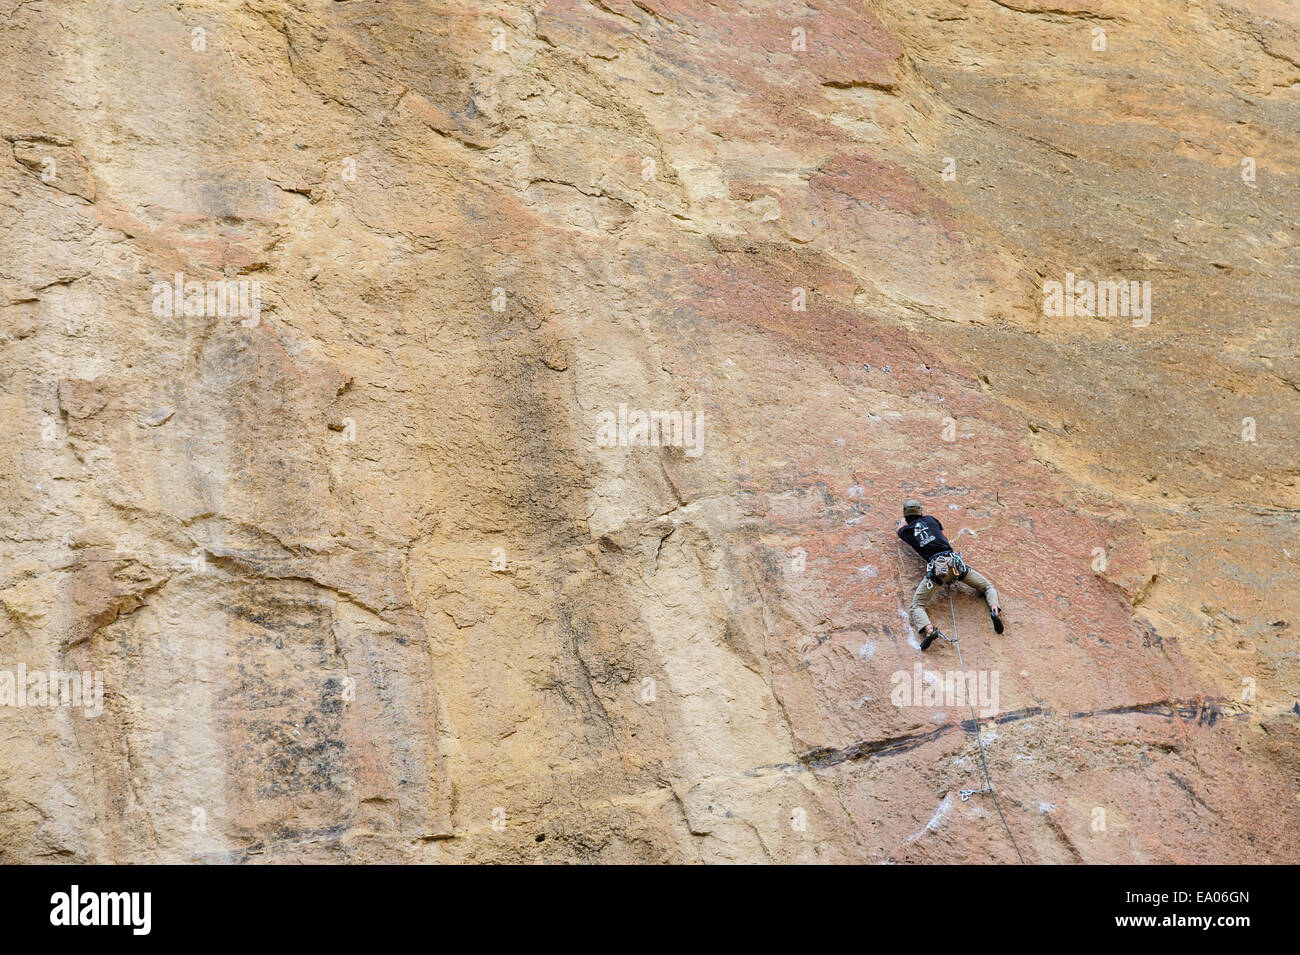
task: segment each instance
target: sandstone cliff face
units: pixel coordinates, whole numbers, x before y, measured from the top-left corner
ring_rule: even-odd
[[[899,686],[936,686],[958,665],[951,645],[920,653],[902,612],[922,568],[893,536],[901,499],[918,496],[1001,591],[1011,628],[996,638],[976,596],[956,593],[955,620],[967,669],[998,682],[997,714],[981,721],[990,773],[1027,862],[1300,862],[1297,462],[1300,13],[1282,0],[916,0],[912,2],[693,0],[272,0],[79,4],[5,0],[0,18],[8,94],[0,105],[0,328],[6,505],[0,517],[0,670],[100,672],[103,708],[0,705],[0,857],[9,862],[284,861],[1011,862],[1017,856],[986,795],[957,796],[983,784],[970,710],[950,696],[896,705]],[[1148,283],[1150,314],[1044,314],[1045,286],[1094,280]],[[619,411],[681,414],[681,442],[619,443]]]

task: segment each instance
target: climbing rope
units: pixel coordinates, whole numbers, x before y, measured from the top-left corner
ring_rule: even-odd
[[[987,792],[991,797],[1021,864],[1026,864],[998,802],[991,780],[985,757],[979,720],[967,678],[958,637],[950,582],[946,586],[950,607],[950,614],[952,618],[952,637],[943,636],[947,641],[956,647],[962,676],[963,686],[971,708],[980,758],[986,784],[984,789],[976,790],[964,789],[960,791],[961,801],[967,801],[971,795]]]

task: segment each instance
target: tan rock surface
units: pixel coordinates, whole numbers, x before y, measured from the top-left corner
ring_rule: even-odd
[[[0,520],[0,670],[103,672],[103,710],[0,705],[0,858],[8,862],[286,861],[1011,862],[1017,857],[986,795],[957,798],[983,782],[968,708],[894,705],[894,675],[956,670],[954,647],[919,654],[903,610],[922,568],[893,535],[902,498],[919,496],[1002,593],[1011,628],[998,638],[969,590],[954,601],[966,667],[999,680],[998,714],[981,725],[1002,808],[1027,862],[1300,862],[1298,516],[1300,13],[1277,0],[920,0],[906,4],[748,0],[386,0],[64,4],[3,0],[0,20],[9,91],[0,107],[0,335],[6,493]],[[1151,318],[1046,316],[1043,283],[1079,279],[1151,282]],[[620,410],[699,414],[698,447],[601,446],[601,418]],[[200,286],[196,309],[167,290],[179,276]]]

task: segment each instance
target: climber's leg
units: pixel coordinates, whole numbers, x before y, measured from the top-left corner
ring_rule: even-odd
[[[998,594],[992,582],[974,569],[969,569],[962,580],[973,588],[984,597],[991,611],[999,610]]]
[[[983,596],[989,606],[991,618],[996,632],[1001,634],[1004,628],[999,603],[999,597],[995,587],[990,581],[974,569],[969,569],[962,579]]]
[[[937,585],[926,576],[919,584],[914,594],[909,610],[910,621],[919,635],[926,636],[932,625],[925,608],[933,600],[939,589]]]

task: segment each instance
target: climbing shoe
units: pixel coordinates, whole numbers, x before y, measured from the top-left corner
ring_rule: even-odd
[[[990,611],[990,614],[996,634],[1002,634],[1004,631],[1004,623],[999,613]]]
[[[925,651],[937,639],[942,638],[946,639],[939,629],[933,628],[924,638],[920,645],[920,650]]]

